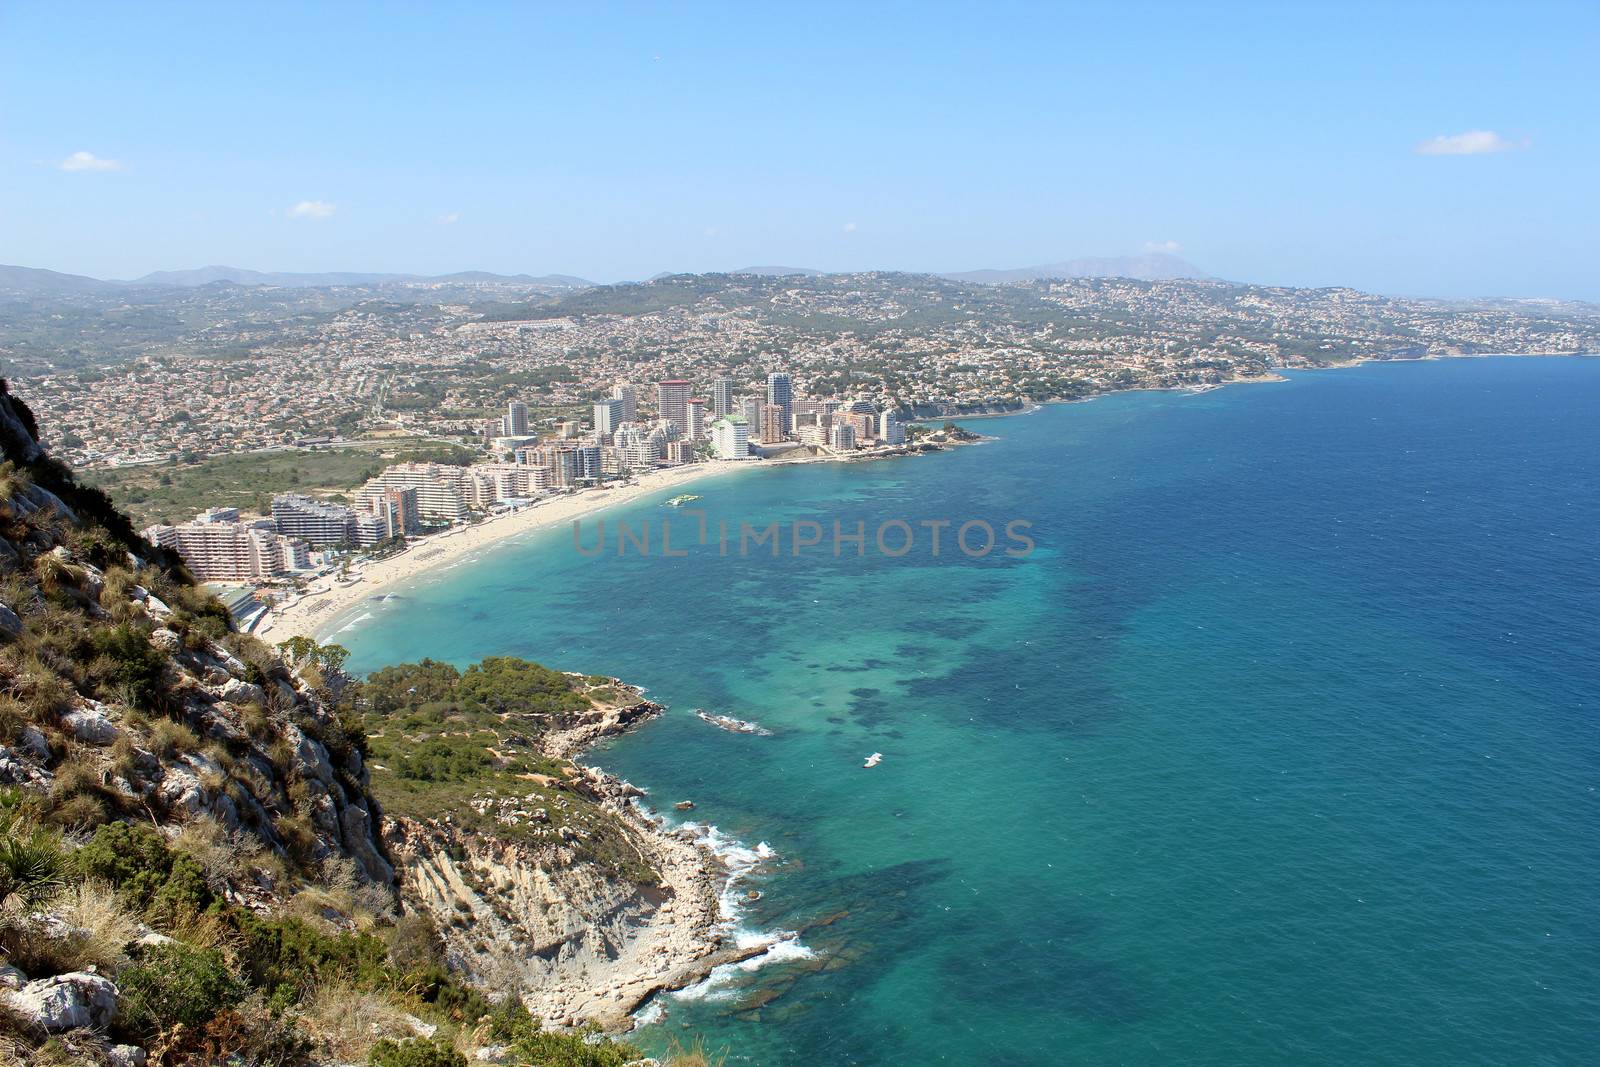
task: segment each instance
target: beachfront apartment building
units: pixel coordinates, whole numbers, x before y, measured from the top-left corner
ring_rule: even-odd
[[[731,377],[723,376],[717,376],[713,382],[712,414],[714,418],[726,417],[733,414],[733,397],[734,381]]]
[[[552,473],[548,466],[520,463],[479,463],[466,469],[466,490],[473,507],[485,511],[499,502],[528,499],[549,491],[552,484]]]
[[[772,372],[767,375],[767,405],[781,408],[781,436],[768,439],[763,431],[763,441],[781,440],[793,430],[793,387],[790,375],[782,372]]]
[[[548,486],[552,488],[564,488],[599,480],[603,473],[602,460],[602,446],[592,441],[558,441],[518,450],[516,454],[519,463],[531,469],[545,469],[548,473]],[[619,427],[620,436],[630,423]]]
[[[839,413],[834,416],[833,427],[836,428],[841,425],[847,425],[851,428],[855,442],[860,443],[876,439],[879,419],[876,411],[869,408],[868,412],[852,411]]]
[[[685,402],[685,421],[683,431],[683,436],[690,441],[697,441],[704,438],[706,422],[704,399],[690,398]]]
[[[621,425],[615,437],[615,447],[623,466],[630,470],[645,470],[656,466],[664,457],[667,442],[665,432],[658,428],[650,428],[632,422]]]
[[[354,515],[351,525],[351,543],[357,547],[364,548],[375,546],[398,535],[398,524],[391,521],[391,516],[386,507],[384,511],[362,512]]]
[[[608,439],[624,421],[624,404],[621,399],[612,398],[595,402],[593,406],[593,427],[596,434]]]
[[[680,435],[687,431],[687,414],[686,409],[689,398],[691,383],[684,379],[668,379],[657,382],[657,410],[658,418],[672,423]]]
[[[767,403],[761,407],[759,436],[763,444],[772,444],[784,441],[787,437],[786,414],[782,406],[774,403]]]
[[[894,446],[904,445],[906,441],[906,430],[905,425],[898,417],[897,413],[891,409],[886,409],[879,414],[878,440],[883,444]]]
[[[174,526],[157,524],[142,531],[143,536],[154,544],[177,551],[195,578],[203,582],[226,582],[258,580],[309,567],[309,552],[305,542],[279,534],[273,521],[265,518],[249,522],[239,521],[237,509],[217,509],[199,514],[193,521]]]
[[[622,409],[620,422],[636,422],[638,417],[637,404],[637,392],[633,385],[625,383],[620,383],[613,386],[612,397],[622,402]]]
[[[390,466],[363,486],[357,493],[362,509],[370,511],[375,510],[373,502],[394,491],[410,489],[415,491],[416,512],[420,521],[453,523],[465,517],[468,509],[463,468],[438,463],[403,463]]]
[[[416,533],[420,530],[421,518],[417,500],[417,493],[413,487],[386,491],[380,501],[375,498],[372,502],[372,510],[386,514],[393,513],[398,522],[399,532],[407,535]]]
[[[711,425],[711,439],[714,453],[719,460],[745,460],[750,458],[749,439],[749,423],[740,415],[728,415],[717,419]]]
[[[273,499],[271,507],[273,521],[278,532],[286,536],[298,538],[314,546],[321,547],[358,543],[355,528],[356,514],[350,507],[319,500],[300,494],[280,494]]]

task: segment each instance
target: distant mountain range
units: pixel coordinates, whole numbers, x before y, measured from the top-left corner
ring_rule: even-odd
[[[960,272],[937,272],[934,276],[950,280],[979,284],[1008,284],[1049,279],[1121,277],[1147,281],[1211,278],[1208,274],[1182,258],[1167,253],[1152,253],[1134,257],[1088,257],[1022,268],[977,270]],[[768,277],[800,276],[817,277],[829,273],[811,268],[776,266],[754,266],[731,272]],[[655,276],[659,278],[671,276],[668,272]]]
[[[40,295],[64,295],[78,293],[108,293],[131,287],[195,288],[215,284],[305,288],[443,284],[491,284],[535,286],[550,289],[581,289],[597,284],[571,275],[504,275],[476,270],[436,276],[392,273],[337,272],[317,273],[267,272],[224,266],[209,266],[190,270],[158,271],[129,281],[110,281],[34,268],[0,265],[0,290]],[[937,277],[974,284],[1009,284],[1044,279],[1088,277],[1123,277],[1150,281],[1210,277],[1192,264],[1174,255],[1157,253],[1134,257],[1084,258],[1030,267],[940,273]],[[747,267],[730,273],[772,277],[800,276],[817,277],[829,273],[811,268],[766,265]],[[672,272],[665,272],[650,280],[672,276]]]
[[[1204,279],[1212,277],[1182,258],[1167,253],[1153,253],[1134,257],[1089,257],[1030,267],[943,273],[938,276],[952,280],[984,284],[1006,284],[1047,279],[1119,277],[1148,281],[1184,279]]]
[[[533,276],[524,274],[510,276],[478,271],[469,271],[437,276],[407,274],[344,272],[313,273],[265,272],[224,266],[210,266],[189,270],[155,272],[122,284],[185,287],[192,287],[223,282],[245,285],[260,285],[292,287],[369,286],[389,284],[478,283],[522,284],[579,288],[595,284],[580,278],[562,275]]]
[[[43,269],[0,265],[0,290],[41,294],[45,295],[94,292],[113,288],[115,284],[84,276],[61,273]]]
[[[310,288],[349,286],[365,287],[392,284],[459,284],[490,283],[572,289],[591,287],[594,283],[577,277],[562,275],[533,276],[524,274],[510,276],[478,271],[469,271],[437,276],[405,274],[345,272],[311,273],[267,272],[223,266],[209,266],[191,270],[159,271],[129,281],[105,280],[35,268],[0,265],[0,290],[46,295],[76,293],[107,292],[136,287],[194,288],[216,284]]]

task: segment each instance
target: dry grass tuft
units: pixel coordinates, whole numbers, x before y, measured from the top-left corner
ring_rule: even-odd
[[[172,847],[188,854],[200,865],[211,888],[219,893],[226,885],[247,882],[253,868],[259,864],[264,847],[258,837],[241,830],[230,832],[218,820],[202,814],[185,823],[179,835],[172,843]]]
[[[212,912],[197,912],[190,909],[181,909],[166,925],[166,931],[169,935],[198,949],[214,949],[219,951],[231,962],[236,961],[241,938],[235,930],[218,915]]]
[[[335,1062],[365,1063],[372,1046],[382,1039],[401,1040],[416,1036],[409,1013],[396,1001],[381,993],[358,990],[345,984],[330,984],[317,987],[303,1002],[299,1016],[302,1029],[316,1042],[320,1050]]]
[[[164,760],[170,760],[177,755],[196,751],[199,747],[199,739],[188,726],[170,719],[162,719],[155,722],[151,730],[149,743],[151,750]]]
[[[58,919],[59,923],[45,923],[10,910],[0,916],[0,948],[23,973],[35,978],[92,968],[111,974],[125,959],[125,949],[137,934],[138,921],[118,902],[110,886],[96,882],[84,882],[66,889],[44,911]]]

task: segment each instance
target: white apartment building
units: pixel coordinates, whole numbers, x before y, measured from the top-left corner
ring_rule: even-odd
[[[623,383],[613,386],[612,397],[621,401],[623,405],[620,422],[637,422],[637,393],[634,385]]]
[[[403,463],[390,466],[363,486],[359,493],[363,509],[376,510],[372,501],[393,490],[412,489],[416,491],[417,511],[420,519],[454,523],[465,517],[468,509],[465,487],[465,476],[463,468],[435,463]]]
[[[717,418],[711,425],[711,437],[714,453],[719,460],[742,460],[750,458],[749,439],[749,425],[743,417],[734,415]]]
[[[895,446],[906,444],[906,432],[905,425],[893,410],[885,409],[879,416],[879,427],[878,438],[883,444]]]
[[[278,534],[271,519],[261,519],[250,523],[238,522],[238,509],[217,509],[200,515],[193,521],[175,526],[156,525],[143,530],[143,536],[155,544],[177,551],[195,578],[203,582],[250,581],[279,575],[310,565],[306,543]]]

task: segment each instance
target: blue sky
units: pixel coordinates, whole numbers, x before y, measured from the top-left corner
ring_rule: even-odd
[[[950,270],[1014,266],[1169,246],[1217,276],[1280,284],[1354,286],[1393,294],[1599,297],[1600,4],[983,4],[730,5],[450,4],[82,4],[0,1],[0,261],[114,278],[215,263],[272,270],[565,272],[605,280],[776,263],[834,269]]]

